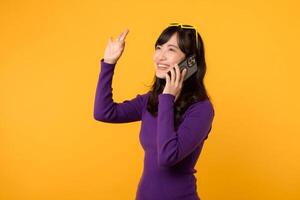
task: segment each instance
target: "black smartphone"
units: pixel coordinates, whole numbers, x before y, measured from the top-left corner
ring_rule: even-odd
[[[189,56],[178,64],[178,65],[181,73],[183,69],[187,69],[184,79],[184,81],[186,80],[195,73],[197,72],[197,68],[196,55],[194,54],[190,56]],[[171,72],[169,70],[168,74],[170,78],[171,76]]]

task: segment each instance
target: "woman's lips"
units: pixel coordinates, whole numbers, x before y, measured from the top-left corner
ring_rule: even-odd
[[[167,68],[158,67],[158,69],[163,70],[167,70]]]
[[[165,70],[169,68],[169,66],[161,64],[158,64],[158,69],[163,70]]]

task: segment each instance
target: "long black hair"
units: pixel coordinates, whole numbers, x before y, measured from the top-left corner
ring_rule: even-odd
[[[196,54],[196,60],[198,69],[196,73],[183,82],[182,88],[179,96],[174,105],[174,118],[175,126],[178,125],[182,115],[186,110],[189,106],[196,102],[203,101],[209,99],[204,83],[204,78],[206,71],[206,66],[204,50],[204,45],[200,34],[193,29],[186,29],[179,26],[170,26],[165,29],[160,35],[155,44],[155,49],[158,45],[162,45],[165,43],[171,38],[173,34],[177,33],[179,47],[186,57],[193,54]],[[147,109],[153,116],[157,116],[158,104],[158,95],[162,93],[163,90],[166,83],[166,79],[157,78],[155,74],[149,98],[147,105]],[[194,34],[198,34],[198,50],[196,44],[196,35]]]

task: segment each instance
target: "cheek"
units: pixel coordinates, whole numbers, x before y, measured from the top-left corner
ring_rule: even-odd
[[[158,56],[158,53],[154,53],[153,56],[153,60],[156,61]]]
[[[182,60],[181,56],[177,55],[174,55],[170,57],[170,63],[174,65],[174,64],[178,63]]]

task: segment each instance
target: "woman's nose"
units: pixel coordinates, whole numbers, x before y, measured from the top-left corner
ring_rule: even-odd
[[[166,59],[165,52],[163,51],[161,51],[158,56],[158,60],[165,60]]]

